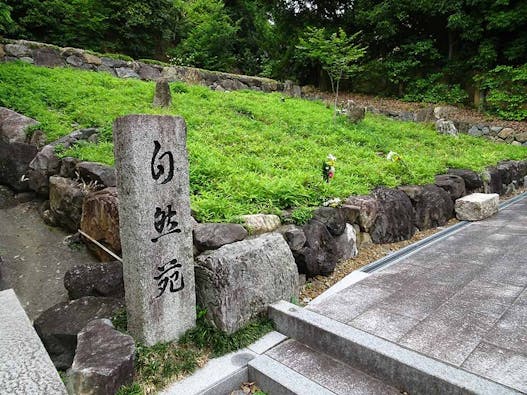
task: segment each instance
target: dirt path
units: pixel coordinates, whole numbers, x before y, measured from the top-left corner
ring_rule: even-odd
[[[75,250],[71,248],[63,242],[67,234],[58,228],[53,228],[44,224],[37,211],[38,202],[29,202],[6,208],[0,208],[0,289],[13,288],[30,319],[34,320],[41,312],[57,303],[67,300],[67,293],[63,285],[63,276],[68,269],[75,265],[95,261],[82,246]]]

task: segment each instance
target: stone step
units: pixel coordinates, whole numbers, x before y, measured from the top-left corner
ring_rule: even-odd
[[[310,393],[349,395],[399,395],[400,391],[364,373],[307,346],[297,341],[291,339],[266,352],[264,356],[258,358],[249,364],[249,377],[254,379],[263,390],[269,394],[284,393],[295,393],[299,394]]]
[[[413,394],[519,394],[510,388],[463,370],[454,366],[423,355],[388,341],[287,302],[282,301],[270,306],[269,317],[274,321],[276,330],[289,337],[313,349],[326,354],[345,363],[349,366],[402,391]],[[292,392],[276,392],[287,394]]]
[[[67,395],[66,389],[50,358],[21,305],[12,289],[0,291],[0,394]]]

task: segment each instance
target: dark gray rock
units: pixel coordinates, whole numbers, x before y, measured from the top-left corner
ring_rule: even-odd
[[[519,165],[519,161],[502,161],[497,166],[503,185],[508,185],[514,182],[518,185],[523,178],[522,172]]]
[[[251,319],[266,311],[268,305],[280,300],[290,300],[297,297],[298,288],[298,271],[292,254],[282,235],[274,232],[223,246],[217,250],[209,251],[197,257],[195,264],[197,301],[199,305],[207,308],[207,317],[220,329],[228,333],[232,333],[248,323]]]
[[[346,205],[354,206],[359,208],[358,224],[363,232],[369,232],[375,221],[379,210],[379,203],[375,197],[370,195],[364,195],[360,196],[350,196],[346,201]]]
[[[134,373],[134,362],[135,346],[133,338],[114,329],[111,321],[104,319],[98,319],[90,322],[79,333],[77,337],[77,347],[71,369],[67,373],[67,385],[70,393],[79,394],[102,395],[115,394],[121,386],[131,383]]]
[[[464,179],[459,176],[451,174],[444,174],[442,175],[437,175],[435,178],[435,185],[447,191],[450,195],[453,202],[457,199],[461,197],[466,195],[466,191]]]
[[[132,69],[128,67],[116,67],[115,69],[116,75],[120,78],[140,78],[140,76]]]
[[[121,246],[119,221],[118,198],[116,187],[111,187],[96,191],[90,192],[84,199],[80,229],[91,237],[107,247],[116,254],[121,254]],[[100,248],[89,241],[86,247],[101,261],[112,261],[115,259]]]
[[[503,194],[503,185],[500,173],[496,167],[492,166],[487,168],[482,174],[482,179],[484,183],[485,193],[494,193]]]
[[[360,207],[347,204],[345,204],[340,207],[340,209],[347,224],[354,224],[358,221],[360,213]]]
[[[35,145],[36,147],[40,149],[41,148],[45,145],[46,141],[46,137],[43,131],[39,130],[36,130],[31,133],[31,137],[29,139],[29,144]]]
[[[29,179],[28,183],[30,189],[42,196],[48,196],[49,192],[49,177],[55,175],[60,172],[61,161],[55,153],[55,148],[51,145],[46,145],[40,150],[30,164],[27,174]]]
[[[363,120],[365,116],[365,107],[358,106],[352,105],[354,106],[349,106],[346,112],[349,121],[353,123],[357,123]]]
[[[463,178],[467,192],[472,192],[478,190],[483,187],[483,182],[480,176],[475,172],[471,170],[459,169],[449,169],[448,172],[449,173]]]
[[[427,107],[429,108],[425,108],[418,110],[415,114],[415,121],[418,122],[431,122],[435,121],[434,111],[434,107]]]
[[[86,296],[90,296],[124,298],[123,270],[122,263],[117,261],[102,263],[92,263],[75,266],[66,272],[64,278],[64,285],[67,290],[70,299],[78,299]]]
[[[153,102],[153,107],[170,107],[172,100],[170,89],[169,81],[166,79],[160,79],[156,81],[154,97]]]
[[[113,68],[124,67],[128,66],[128,62],[124,60],[104,57],[101,58],[102,64],[104,66],[109,67],[113,69]]]
[[[88,296],[68,302],[63,302],[56,305],[43,312],[34,322],[34,326],[36,331],[43,343],[57,369],[65,370],[71,366],[77,344],[77,335],[91,320],[102,318],[106,318],[110,319],[120,310],[124,308],[122,301],[114,298],[94,297]]]
[[[202,223],[196,225],[193,230],[194,244],[198,251],[200,252],[217,249],[224,245],[233,243],[244,239],[247,237],[248,233],[244,227],[238,224],[216,223]]]
[[[32,126],[37,125],[37,121],[33,119],[6,108],[0,106],[0,142],[11,143],[15,142],[22,143],[27,143],[27,129]]]
[[[81,68],[84,64],[85,63],[83,58],[79,55],[71,55],[67,57],[66,58],[66,63],[72,66],[77,68]]]
[[[445,190],[434,185],[427,185],[423,186],[405,186],[398,188],[407,194],[411,201],[414,209],[414,223],[417,228],[423,230],[445,225],[448,220],[453,217],[453,211],[454,205],[449,194]]]
[[[343,211],[338,208],[328,207],[320,207],[313,212],[312,220],[318,221],[326,226],[328,230],[333,236],[338,236],[345,232],[344,231],[346,227],[346,219],[344,215]]]
[[[16,191],[28,191],[28,183],[25,177],[29,168],[29,164],[38,152],[37,148],[33,145],[15,142],[13,143],[0,142],[0,183],[10,186]]]
[[[92,162],[80,162],[76,165],[76,169],[82,179],[87,183],[91,182],[95,182],[100,187],[116,187],[116,176],[114,167],[98,163]]]
[[[374,243],[387,243],[410,239],[415,234],[414,217],[414,211],[410,200],[406,194],[399,190],[381,187],[374,190],[372,194],[379,203],[379,211],[370,232],[369,232]]]
[[[69,231],[76,233],[80,226],[82,212],[83,202],[87,192],[85,188],[77,182],[73,180],[61,177],[52,176],[50,179],[50,189],[49,194],[50,208],[51,212],[57,223]]]
[[[278,230],[283,236],[292,252],[295,253],[299,252],[304,246],[306,242],[306,237],[301,227],[293,225],[287,225],[282,227]]]
[[[310,277],[320,274],[324,275],[328,275],[333,272],[338,261],[340,253],[335,239],[324,224],[320,222],[311,220],[309,223],[303,226],[303,230],[306,240],[304,247],[299,251],[294,254],[299,273],[306,274]]]
[[[76,170],[76,166],[80,161],[79,159],[70,157],[65,157],[61,159],[61,165],[59,174],[61,177],[70,178],[74,179],[77,178]]]
[[[36,65],[40,66],[51,67],[55,67],[64,66],[64,60],[58,50],[50,47],[45,47],[41,48],[33,49],[33,58]]]
[[[160,78],[161,76],[162,71],[162,67],[158,66],[149,65],[144,63],[139,63],[139,67],[138,74],[142,80],[149,80],[154,81]]]
[[[23,44],[6,44],[4,47],[6,54],[17,58],[30,56],[31,54],[31,49],[27,46]]]

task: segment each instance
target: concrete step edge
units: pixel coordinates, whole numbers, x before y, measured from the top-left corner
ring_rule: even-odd
[[[274,321],[276,330],[309,346],[383,381],[392,386],[413,394],[481,394],[486,395],[503,394],[518,394],[520,393],[510,388],[471,373],[454,366],[423,355],[316,313],[287,302],[281,301],[269,307],[269,317]]]
[[[309,379],[297,372],[275,360],[265,355],[261,355],[249,362],[248,367],[249,380],[254,382],[265,392],[270,395],[292,395],[299,394],[322,395],[335,395],[335,393]]]

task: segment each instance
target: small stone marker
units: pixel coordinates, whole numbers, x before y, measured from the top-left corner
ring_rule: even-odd
[[[490,217],[498,212],[499,204],[499,194],[492,194],[474,193],[455,200],[455,208],[456,216],[459,220],[472,221],[478,221]]]
[[[158,79],[156,82],[154,98],[153,103],[154,107],[170,107],[172,100],[169,83],[167,79]]]
[[[114,124],[114,148],[118,184],[120,229],[123,257],[123,269],[129,332],[139,340],[151,345],[158,342],[175,340],[187,330],[195,326],[196,315],[192,231],[190,207],[188,163],[186,145],[186,126],[183,118],[168,116],[129,115],[117,119]]]

